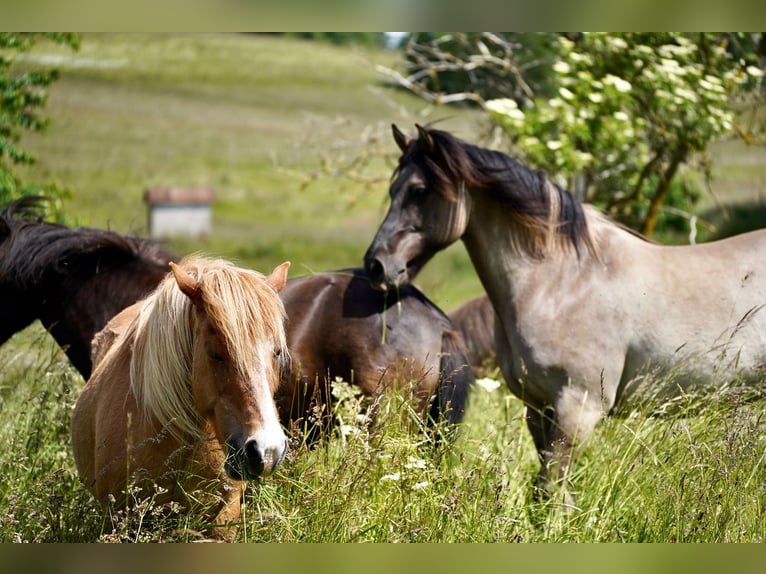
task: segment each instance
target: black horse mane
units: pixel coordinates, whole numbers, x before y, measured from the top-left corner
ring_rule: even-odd
[[[123,235],[110,231],[91,228],[72,228],[61,224],[44,222],[41,207],[46,198],[31,196],[16,200],[0,208],[0,276],[6,281],[11,281],[20,287],[31,287],[45,278],[63,278],[76,276],[81,266],[95,264],[101,269],[107,269],[114,265],[122,265],[133,260],[142,262],[149,266],[166,267],[173,256],[165,252],[158,241],[132,236]]]
[[[567,240],[579,253],[581,247],[592,248],[586,216],[582,205],[574,196],[551,181],[544,171],[531,169],[506,154],[467,143],[445,131],[420,127],[420,137],[412,142],[400,159],[395,175],[406,163],[416,163],[425,173],[426,178],[435,184],[436,190],[450,201],[455,199],[454,188],[461,183],[470,188],[481,189],[487,192],[510,212],[517,221],[532,231],[537,230],[546,234],[550,224],[551,210],[556,202],[558,213],[558,220],[555,226],[559,235]]]

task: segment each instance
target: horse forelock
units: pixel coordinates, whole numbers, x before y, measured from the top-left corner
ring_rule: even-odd
[[[407,164],[416,163],[426,179],[434,184],[435,190],[448,200],[455,201],[461,187],[481,191],[505,208],[513,220],[523,231],[516,247],[536,257],[541,256],[555,249],[574,248],[579,255],[582,249],[597,255],[597,248],[588,223],[588,218],[581,203],[569,193],[552,182],[545,172],[528,168],[517,160],[499,151],[485,149],[462,141],[448,132],[429,129],[430,145],[414,140],[401,158],[397,170],[401,171]]]
[[[152,416],[178,440],[199,436],[203,428],[203,421],[195,406],[191,388],[193,352],[192,326],[193,306],[191,299],[181,292],[172,276],[168,276],[148,298],[134,321],[134,343],[131,361],[131,386],[146,414]],[[283,324],[284,308],[279,297],[259,273],[237,268],[224,261],[194,257],[184,259],[180,265],[191,275],[200,281],[205,313],[213,326],[224,338],[230,355],[243,377],[247,377],[249,366],[263,361],[263,340],[273,340],[282,362],[289,358]],[[271,382],[273,392],[278,381],[276,375]]]
[[[222,261],[216,269],[205,271],[201,276],[201,289],[207,315],[213,326],[224,338],[230,355],[236,363],[241,375],[247,377],[250,367],[271,358],[261,356],[266,341],[274,344],[274,351],[279,352],[280,360],[286,360],[288,356],[284,326],[285,310],[282,302],[276,291],[266,282],[263,275],[255,271],[238,268]],[[270,383],[276,385],[277,381],[275,377]]]

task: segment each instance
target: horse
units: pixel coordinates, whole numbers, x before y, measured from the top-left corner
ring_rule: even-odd
[[[573,500],[566,494],[570,466],[600,420],[647,387],[657,390],[657,396],[674,396],[691,387],[715,388],[733,381],[755,381],[766,359],[766,229],[710,243],[686,246],[659,246],[607,217],[594,207],[580,202],[539,170],[533,170],[504,153],[471,145],[444,131],[417,126],[418,136],[412,139],[392,125],[394,139],[402,153],[392,176],[389,209],[363,259],[374,286],[388,291],[408,283],[435,253],[461,238],[496,313],[495,345],[500,365],[509,389],[525,403],[526,421],[540,459],[536,493],[563,492],[567,503]]]
[[[94,369],[76,403],[72,416],[72,446],[80,479],[101,504],[129,504],[133,488],[155,493],[157,505],[172,501],[187,505],[203,497],[186,493],[207,491],[216,501],[207,510],[218,528],[212,534],[231,536],[231,525],[239,519],[243,482],[271,474],[286,456],[287,440],[278,419],[274,397],[288,354],[284,329],[284,307],[278,295],[286,281],[288,262],[276,267],[268,277],[254,271],[241,269],[226,261],[198,256],[187,257],[178,264],[170,263],[171,272],[150,295],[119,313],[96,336],[93,343]]]
[[[92,228],[72,228],[59,224],[43,222],[39,214],[43,197],[27,196],[0,208],[0,339],[0,345],[38,318],[86,381],[92,372],[90,348],[93,337],[115,315],[154,289],[167,273],[168,263],[177,259],[155,241]]]
[[[477,377],[484,375],[497,367],[495,354],[494,333],[495,313],[488,296],[484,294],[470,299],[458,307],[449,312],[448,316],[454,327],[461,332],[465,345],[467,359]]]
[[[367,396],[377,398],[397,385],[413,384],[410,397],[413,408],[431,422],[445,421],[449,426],[459,423],[464,415],[469,389],[473,380],[461,337],[445,314],[414,286],[408,285],[398,291],[385,294],[371,287],[369,280],[362,269],[343,269],[290,279],[280,295],[287,311],[286,332],[292,367],[286,372],[279,390],[277,400],[285,426],[297,424],[308,428],[309,418],[319,423],[314,429],[326,427],[331,418],[331,383],[338,377],[358,387]],[[316,407],[325,409],[321,417],[316,417]]]

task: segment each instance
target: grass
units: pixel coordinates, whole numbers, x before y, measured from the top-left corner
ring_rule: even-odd
[[[147,232],[143,190],[152,185],[212,186],[215,190],[214,233],[208,241],[171,241],[179,254],[203,249],[264,271],[286,259],[294,261],[291,275],[357,265],[384,212],[387,182],[397,153],[388,132],[391,121],[406,126],[449,115],[443,126],[470,140],[480,131],[474,113],[427,109],[420,101],[380,84],[371,64],[391,64],[395,56],[385,52],[334,47],[269,36],[231,35],[85,35],[78,54],[40,45],[23,65],[56,59],[63,75],[50,91],[50,130],[22,141],[40,160],[25,174],[34,179],[54,179],[74,191],[63,207],[73,222],[127,232]],[[659,415],[640,405],[599,425],[572,476],[578,509],[568,514],[553,501],[535,502],[530,495],[537,462],[519,401],[503,390],[475,389],[462,431],[454,443],[434,450],[405,405],[393,397],[382,404],[380,424],[369,427],[356,421],[357,398],[345,393],[346,427],[314,449],[294,439],[288,459],[274,476],[248,489],[238,540],[245,542],[512,542],[763,542],[766,534],[766,436],[763,432],[764,396],[735,390],[709,397],[688,397],[677,402],[674,415]],[[79,483],[71,454],[69,416],[82,381],[38,324],[0,347],[0,412],[4,413],[0,433],[0,541],[161,541],[198,539],[199,517],[155,507],[149,499],[129,510],[103,511]],[[463,248],[459,244],[436,256],[417,284],[444,309],[451,309],[482,290]],[[716,193],[745,201],[760,195],[765,171],[754,152],[729,143],[717,147]],[[347,165],[369,144],[379,151],[359,165]]]
[[[522,405],[502,388],[490,391],[477,387],[459,436],[449,446],[433,447],[405,403],[392,396],[381,403],[375,425],[359,419],[366,406],[345,384],[339,384],[339,412],[346,423],[314,449],[293,438],[289,457],[275,475],[247,489],[238,538],[242,542],[763,542],[766,538],[766,436],[763,432],[764,389],[735,389],[710,396],[690,396],[674,402],[674,415],[652,415],[638,407],[602,422],[571,477],[578,508],[569,514],[553,501],[537,502],[531,498],[531,483],[537,469],[536,457],[524,424]],[[139,498],[130,509],[102,510],[79,483],[69,447],[69,419],[79,383],[77,375],[42,331],[18,335],[39,349],[39,354],[0,347],[0,358],[7,366],[0,394],[5,423],[0,431],[4,454],[0,462],[0,540],[51,542],[196,541],[203,526],[198,515],[167,511]]]

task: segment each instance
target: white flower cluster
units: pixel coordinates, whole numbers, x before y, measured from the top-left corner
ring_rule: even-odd
[[[577,44],[565,38],[560,39],[560,58],[551,66],[558,79],[557,93],[549,100],[538,100],[522,109],[515,101],[506,98],[488,101],[486,107],[493,122],[502,127],[527,161],[565,179],[586,169],[595,178],[622,178],[625,190],[649,160],[650,146],[664,140],[670,145],[682,140],[694,150],[702,150],[708,141],[732,130],[735,120],[729,101],[736,88],[746,82],[763,76],[763,70],[732,61],[721,45],[710,46],[704,60],[696,43],[682,34],[649,37],[641,34],[586,34],[583,42]],[[665,39],[661,45],[655,44],[658,38]]]

